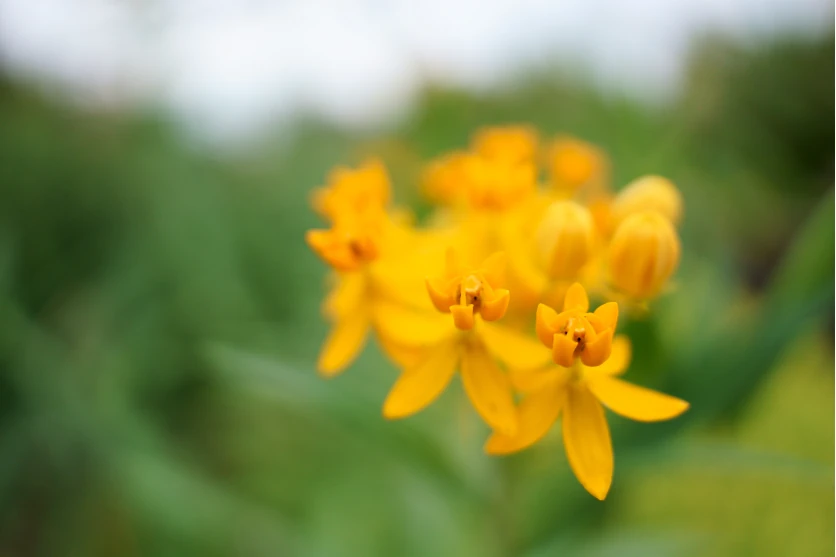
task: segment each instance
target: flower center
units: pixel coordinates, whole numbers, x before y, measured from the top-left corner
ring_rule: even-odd
[[[586,329],[587,325],[586,320],[574,317],[569,318],[563,330],[564,335],[571,336],[572,340],[578,343],[574,352],[576,356],[582,352],[585,346],[586,334]]]
[[[461,282],[459,298],[462,305],[473,305],[475,312],[479,310],[483,285],[481,280],[476,275],[470,274]]]

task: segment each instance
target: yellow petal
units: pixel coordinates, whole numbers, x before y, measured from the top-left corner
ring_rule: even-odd
[[[589,381],[588,388],[602,403],[614,412],[623,416],[637,421],[648,422],[667,420],[675,417],[681,414],[689,408],[689,403],[683,400],[612,377],[601,376]]]
[[[600,306],[595,310],[594,315],[598,317],[603,322],[604,326],[615,331],[617,325],[618,315],[618,306],[616,302],[610,302]]]
[[[474,325],[473,306],[471,305],[459,305],[450,306],[450,310],[453,316],[454,323],[457,328],[461,330],[468,330],[472,329]]]
[[[459,255],[453,247],[448,247],[445,253],[446,271],[447,276],[456,276],[461,274],[463,270]]]
[[[550,307],[543,304],[538,304],[535,321],[536,333],[541,342],[548,348],[552,348],[554,343],[554,336],[557,332],[556,323],[558,319],[558,313]]]
[[[443,391],[448,384],[454,373],[459,360],[457,345],[451,341],[444,341],[437,346],[427,350],[426,356],[419,364],[403,371],[388,395],[384,403],[383,410],[384,417],[391,419],[402,418],[413,414],[423,409],[437,398]]]
[[[321,350],[317,365],[318,371],[328,377],[335,376],[344,370],[356,357],[363,348],[370,326],[370,319],[364,311],[335,322]]]
[[[612,329],[607,329],[602,333],[597,335],[594,340],[587,343],[580,355],[582,361],[584,365],[593,367],[601,365],[610,357],[612,348],[612,341],[613,333]]]
[[[592,379],[600,375],[609,376],[614,376],[622,374],[628,368],[631,357],[631,345],[628,337],[624,335],[619,335],[613,339],[610,357],[601,365],[593,367],[584,367],[584,376],[590,379]]]
[[[605,499],[611,485],[614,465],[610,434],[603,409],[597,399],[582,385],[572,385],[568,391],[568,398],[564,409],[563,428],[564,443],[569,462],[577,478],[587,491],[600,500]]]
[[[574,352],[578,344],[571,336],[562,334],[555,334],[552,353],[552,358],[555,363],[564,367],[570,367],[574,361]]]
[[[462,354],[461,374],[464,387],[472,403],[477,411],[491,428],[508,435],[515,435],[517,428],[517,417],[509,379],[483,347],[477,345],[467,347]]]
[[[490,285],[495,288],[504,284],[505,280],[505,272],[507,264],[507,258],[505,252],[496,252],[490,256],[482,263],[481,268],[485,278]]]
[[[573,283],[567,291],[564,303],[563,311],[575,309],[583,312],[587,312],[589,308],[589,302],[587,294],[583,286],[579,283]]]
[[[379,302],[373,305],[374,326],[378,335],[386,340],[400,345],[416,347],[432,346],[455,333],[448,316],[431,311],[416,311],[399,305],[386,302]]]
[[[367,283],[363,273],[333,273],[332,280],[333,286],[327,295],[322,308],[323,314],[331,320],[335,320],[355,312],[362,307]]]
[[[564,382],[568,377],[567,369],[556,366],[548,366],[550,367],[539,369],[508,369],[509,378],[513,387],[517,392],[527,394],[539,391],[554,383]]]
[[[495,295],[491,300],[483,299],[481,304],[480,313],[485,321],[495,321],[503,317],[505,314],[509,305],[510,297],[509,291],[504,289],[495,290]]]
[[[392,341],[378,334],[378,342],[384,354],[398,366],[402,368],[410,368],[419,364],[426,356],[428,348],[404,345]]]
[[[519,408],[517,433],[511,436],[495,431],[485,444],[485,450],[488,454],[499,455],[513,453],[528,447],[540,440],[549,430],[557,419],[565,399],[565,391],[562,384],[553,384],[546,388],[531,394],[524,399]]]
[[[456,303],[455,297],[448,291],[446,279],[432,278],[427,278],[425,282],[427,292],[435,308],[439,311],[446,313],[450,311],[450,306]]]
[[[533,339],[525,335],[501,325],[482,322],[478,330],[487,349],[507,366],[512,369],[532,369],[541,368],[549,362],[550,355],[549,351],[545,349]]]

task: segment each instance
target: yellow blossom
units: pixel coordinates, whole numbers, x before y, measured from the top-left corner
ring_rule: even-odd
[[[682,196],[671,181],[663,177],[650,175],[641,177],[633,181],[620,191],[613,201],[611,208],[612,225],[614,229],[629,216],[640,212],[651,211],[656,212],[665,217],[675,225],[679,223],[682,213]]]
[[[467,178],[465,166],[469,156],[465,153],[457,151],[440,157],[430,162],[427,166],[422,177],[422,189],[427,198],[436,203],[444,205],[452,205],[463,199],[465,182]]]
[[[464,184],[466,198],[470,206],[476,209],[499,211],[506,210],[524,200],[536,190],[536,167],[530,162],[518,163],[503,159],[491,159],[476,155],[468,155],[463,162]]]
[[[384,166],[380,161],[373,159],[366,162],[356,169],[339,167],[332,171],[328,179],[328,185],[314,190],[312,197],[312,204],[315,210],[322,216],[332,220],[345,213],[364,213],[371,208],[385,208],[391,200],[391,190],[388,175]]]
[[[532,371],[520,371],[512,374],[513,386],[526,395],[519,407],[517,433],[512,435],[497,431],[487,441],[485,449],[489,454],[500,455],[519,451],[534,444],[545,435],[563,411],[563,440],[569,463],[579,481],[588,492],[600,500],[605,499],[612,482],[614,463],[611,439],[602,404],[619,415],[642,422],[662,421],[676,417],[688,409],[689,404],[683,400],[623,381],[618,376],[626,371],[630,358],[630,344],[626,337],[621,336],[614,338],[611,356],[601,365],[592,368],[576,361],[570,368],[556,367]]]
[[[549,167],[552,186],[556,191],[565,195],[571,195],[577,192],[580,188],[590,185],[599,185],[606,180],[607,164],[605,156],[593,145],[583,141],[569,137],[564,136],[556,138],[551,147],[549,161]]]
[[[497,253],[485,260],[479,268],[469,270],[463,266],[453,250],[448,250],[445,275],[426,279],[426,286],[431,300],[438,311],[451,313],[456,327],[461,330],[471,330],[475,324],[474,314],[479,314],[487,321],[494,321],[501,318],[506,312],[510,297],[507,289],[494,289],[491,284],[500,284],[505,266],[505,253]]]
[[[652,298],[660,292],[677,267],[680,255],[680,243],[675,229],[668,219],[656,212],[649,211],[630,215],[616,228],[608,248],[608,263],[610,280],[615,288],[634,298],[642,300]]]
[[[493,429],[513,435],[516,430],[516,411],[509,377],[496,360],[501,361],[510,368],[531,368],[540,366],[547,360],[534,342],[525,336],[487,321],[500,318],[504,314],[508,299],[508,292],[497,287],[502,275],[502,257],[495,254],[478,267],[467,269],[458,262],[454,254],[449,254],[446,276],[427,280],[427,289],[434,304],[441,312],[453,314],[453,320],[387,308],[387,318],[379,321],[379,334],[385,351],[405,363],[404,370],[384,402],[383,415],[390,419],[403,418],[419,411],[439,397],[458,369],[466,392],[476,410]]]
[[[531,163],[535,161],[538,147],[537,133],[530,126],[513,125],[482,128],[473,137],[472,146],[474,153],[488,159],[497,159],[513,163]]]
[[[569,287],[565,297],[563,311],[559,313],[544,304],[538,306],[536,316],[536,332],[543,345],[551,349],[554,362],[565,367],[571,366],[575,359],[579,357],[588,366],[601,365],[610,355],[612,341],[618,318],[618,305],[612,301],[599,307],[593,313],[589,313],[589,301],[585,290],[581,284],[576,283]]]

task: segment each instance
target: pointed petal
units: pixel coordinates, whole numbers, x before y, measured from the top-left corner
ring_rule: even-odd
[[[496,252],[487,258],[481,265],[481,269],[486,280],[492,287],[497,288],[505,283],[505,274],[507,263],[507,258],[505,252]]]
[[[517,417],[510,382],[507,376],[498,366],[491,356],[480,346],[470,346],[462,353],[461,374],[464,387],[474,407],[490,427],[507,435],[515,435],[517,428]]]
[[[400,368],[410,368],[419,364],[426,356],[428,348],[403,345],[389,340],[382,336],[378,335],[378,343],[384,354]]]
[[[510,369],[532,369],[541,368],[549,362],[550,354],[548,350],[543,348],[537,341],[512,329],[497,324],[487,323],[481,323],[478,330],[489,352],[504,363]]]
[[[448,292],[446,288],[447,284],[446,280],[438,278],[427,278],[425,281],[426,290],[435,308],[439,311],[446,313],[450,311],[450,306],[456,303],[455,297]]]
[[[505,315],[509,304],[510,296],[509,291],[504,289],[495,290],[495,295],[491,300],[483,299],[481,304],[480,313],[485,321],[494,321],[499,319]]]
[[[519,418],[517,432],[513,437],[495,431],[485,444],[485,450],[488,454],[497,455],[509,454],[531,446],[542,438],[549,430],[557,419],[565,400],[565,391],[562,384],[553,384],[546,388],[527,396],[520,405],[518,413]]]
[[[615,413],[634,420],[644,422],[650,422],[667,420],[680,415],[689,408],[689,403],[681,399],[629,383],[620,379],[602,376],[588,382],[589,389],[603,404]]]
[[[538,369],[509,369],[508,373],[513,389],[520,393],[527,394],[539,391],[553,384],[565,382],[568,377],[567,369],[556,366],[549,366],[549,367]]]
[[[601,365],[610,357],[612,349],[612,339],[613,333],[612,329],[608,329],[597,335],[595,339],[587,343],[580,355],[582,361],[584,365],[593,367]]]
[[[589,308],[589,301],[585,288],[579,283],[573,283],[567,291],[564,303],[563,311],[575,309],[583,312],[587,312]]]
[[[406,346],[419,347],[433,346],[456,332],[450,321],[449,316],[440,314],[433,311],[416,311],[399,305],[386,302],[376,302],[373,307],[374,326],[378,335],[387,341]]]
[[[317,364],[318,371],[326,377],[332,377],[343,371],[357,356],[364,346],[370,326],[370,318],[363,312],[345,318],[335,323],[322,347]]]
[[[557,312],[548,306],[540,303],[537,308],[535,323],[537,336],[544,345],[549,348],[553,348],[554,336],[558,331],[555,324],[558,320],[558,316]]]
[[[307,230],[305,237],[306,241],[311,249],[325,262],[340,271],[351,271],[357,269],[359,265],[358,259],[350,250],[345,242],[336,241],[333,231],[329,230]]]
[[[418,365],[404,370],[390,391],[384,403],[383,414],[387,419],[393,419],[402,418],[413,414],[423,409],[436,399],[447,386],[455,371],[459,359],[457,345],[451,341],[446,341],[427,350],[426,356]]]
[[[585,366],[583,370],[584,377],[591,380],[599,376],[615,376],[623,374],[629,366],[631,355],[631,346],[629,338],[624,335],[620,335],[613,338],[611,353],[609,357],[603,364],[593,367],[589,367]]]
[[[578,344],[571,336],[562,334],[555,334],[552,354],[552,358],[555,363],[564,367],[570,367],[574,361],[574,352]]]
[[[472,329],[474,325],[473,306],[471,305],[452,305],[450,308],[456,328],[463,330],[468,330]]]
[[[614,464],[610,434],[603,409],[594,396],[582,385],[572,385],[568,391],[568,398],[564,409],[563,428],[564,443],[569,462],[577,478],[587,491],[600,500],[604,500],[611,486]]]
[[[606,328],[609,328],[615,331],[618,319],[618,304],[615,302],[610,302],[600,306],[595,310],[594,315],[598,317],[604,324]]]

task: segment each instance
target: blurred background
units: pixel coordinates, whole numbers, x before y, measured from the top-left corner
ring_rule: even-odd
[[[148,0],[0,0],[0,554],[11,556],[283,556],[832,555],[834,551],[834,7],[825,0],[474,2],[461,0],[264,2]],[[327,327],[319,315],[326,268],[303,245],[303,231],[317,224],[306,197],[332,167],[377,154],[390,166],[399,202],[425,211],[417,186],[421,161],[465,143],[479,125],[530,122],[546,135],[564,131],[599,145],[612,156],[615,188],[644,173],[662,174],[677,183],[685,197],[684,252],[675,292],[656,302],[651,318],[626,324],[636,350],[628,378],[690,400],[692,409],[672,423],[636,424],[609,414],[617,456],[614,486],[604,504],[587,495],[569,470],[557,429],[539,446],[509,458],[489,458],[480,450],[487,433],[455,384],[432,408],[403,422],[385,422],[379,409],[396,372],[373,344],[347,373],[329,382],[318,378],[313,365]]]

